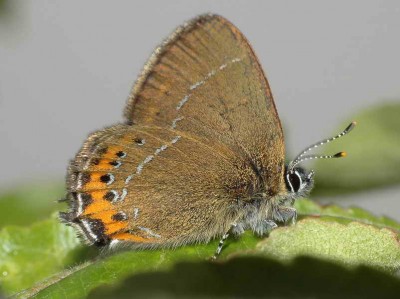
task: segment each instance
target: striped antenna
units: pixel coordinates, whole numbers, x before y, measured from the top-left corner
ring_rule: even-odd
[[[289,163],[288,169],[291,171],[298,164],[304,161],[314,159],[323,159],[338,158],[345,157],[347,153],[343,152],[340,152],[334,155],[304,155],[308,152],[320,146],[325,144],[342,137],[347,134],[356,126],[356,122],[354,121],[348,125],[345,130],[342,131],[342,132],[335,136],[331,138],[322,140],[310,146],[305,149],[298,155],[297,155],[293,161]]]

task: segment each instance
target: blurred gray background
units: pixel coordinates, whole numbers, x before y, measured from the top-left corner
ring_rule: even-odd
[[[123,108],[131,87],[146,60],[156,45],[178,25],[198,14],[208,12],[220,13],[238,26],[251,42],[267,74],[281,119],[287,132],[286,141],[289,155],[293,155],[307,145],[333,133],[335,128],[354,113],[375,103],[383,101],[397,101],[400,97],[400,1],[187,1],[84,1],[38,0],[34,1],[0,0],[0,166],[0,190],[26,182],[54,180],[63,180],[68,160],[72,158],[89,132],[120,121]],[[363,206],[377,214],[384,214],[400,219],[399,187],[349,197],[339,204]],[[326,202],[336,200],[327,198]]]

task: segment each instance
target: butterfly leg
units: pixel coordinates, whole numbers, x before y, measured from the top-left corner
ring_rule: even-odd
[[[265,225],[265,231],[268,233],[274,229],[278,227],[278,226],[274,221],[270,220],[265,220],[264,227]]]
[[[290,221],[293,223],[291,224],[295,224],[297,220],[297,211],[295,208],[291,207],[285,207],[280,207],[277,212],[275,216],[275,219],[280,222],[287,223]]]
[[[231,232],[231,231],[238,225],[234,223],[234,225],[233,223],[227,233],[224,234],[220,240],[217,248],[214,255],[213,255],[211,259],[215,261],[220,254],[222,250],[224,243],[229,236]]]

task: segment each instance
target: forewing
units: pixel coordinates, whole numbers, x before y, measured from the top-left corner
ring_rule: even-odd
[[[215,140],[225,144],[250,165],[258,176],[266,192],[272,195],[278,193],[283,184],[284,147],[282,130],[267,80],[251,47],[240,31],[224,18],[214,15],[203,15],[177,29],[153,54],[133,89],[125,111],[125,116],[130,123],[174,128],[204,138],[211,145]]]

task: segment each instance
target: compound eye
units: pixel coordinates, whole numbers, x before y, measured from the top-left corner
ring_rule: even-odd
[[[295,172],[289,173],[288,176],[289,183],[291,187],[293,192],[297,192],[300,188],[301,184],[301,180],[300,176],[296,170]]]

